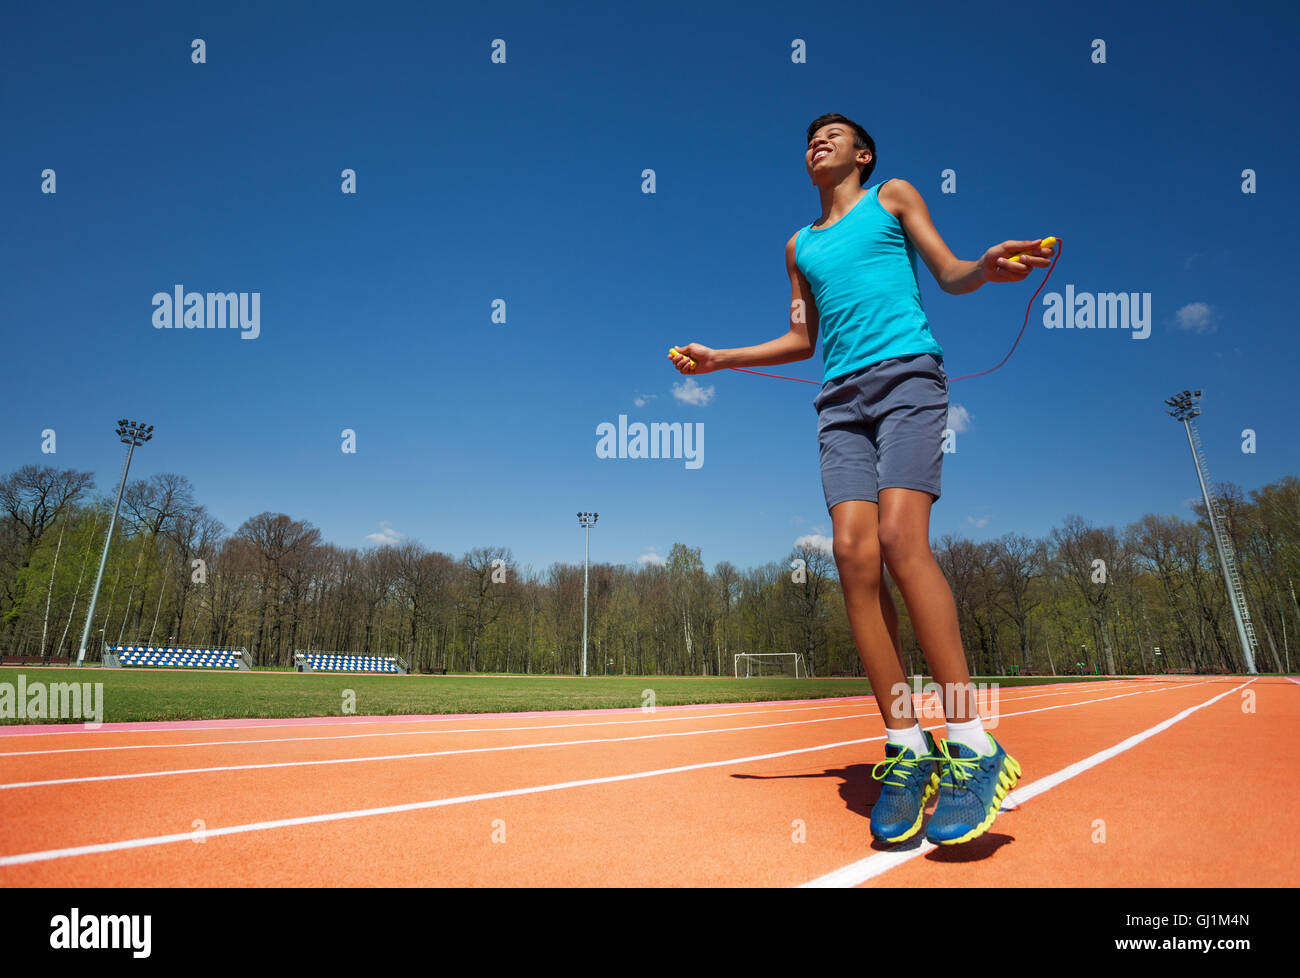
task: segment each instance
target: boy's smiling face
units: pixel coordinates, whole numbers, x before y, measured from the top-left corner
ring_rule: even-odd
[[[856,148],[854,142],[855,134],[852,128],[842,123],[831,123],[817,130],[807,147],[805,157],[807,170],[814,185],[829,178],[831,183],[837,183],[843,178],[845,167],[855,170],[859,164],[866,164],[872,158],[869,150]]]

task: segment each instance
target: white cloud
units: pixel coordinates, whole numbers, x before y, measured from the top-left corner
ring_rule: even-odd
[[[702,387],[696,379],[687,377],[682,383],[673,383],[673,395],[679,401],[696,406],[707,406],[715,396],[715,390],[714,386]]]
[[[1178,326],[1185,331],[1199,334],[1215,332],[1217,328],[1217,317],[1210,306],[1203,302],[1194,302],[1186,305],[1177,310],[1176,315]]]
[[[392,523],[385,521],[380,522],[381,531],[367,535],[364,539],[383,545],[396,545],[404,542],[407,538],[406,534],[401,533],[392,529]]]
[[[967,517],[966,523],[976,528],[984,528],[989,522],[989,518],[983,518]]]
[[[643,407],[658,396],[652,394],[650,395],[638,395],[634,400],[635,407]]]
[[[947,426],[957,433],[969,431],[973,417],[964,406],[950,403],[947,420]]]
[[[654,552],[654,548],[650,548],[650,551],[637,558],[637,563],[643,565],[666,566],[666,557]]]
[[[818,549],[829,555],[833,555],[833,538],[818,534],[810,534],[799,537],[795,540],[794,545],[796,548],[803,547],[808,547]]]

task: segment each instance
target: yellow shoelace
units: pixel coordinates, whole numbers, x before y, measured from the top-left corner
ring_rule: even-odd
[[[965,786],[958,783],[968,781],[977,774],[980,768],[982,758],[978,756],[971,758],[954,757],[948,751],[948,745],[951,741],[942,741],[939,746],[939,754],[938,758],[942,764],[946,763],[947,769],[953,775],[949,780],[954,788]]]
[[[909,758],[901,754],[877,763],[872,770],[873,779],[881,781],[886,784],[897,787],[906,787],[905,783],[898,781],[885,781],[899,764],[909,768],[915,768],[923,761],[937,759],[928,753],[919,758]],[[878,773],[883,766],[885,770],[881,773]]]

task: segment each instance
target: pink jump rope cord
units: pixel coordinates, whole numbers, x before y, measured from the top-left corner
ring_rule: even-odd
[[[1018,345],[1027,327],[1028,319],[1038,294],[1046,284],[1061,254],[1060,238],[1047,238],[1042,241],[1053,241],[1056,253],[1040,285],[1031,298],[1026,310],[1025,319],[1020,331],[1006,356],[995,366],[982,371],[951,378],[949,383],[985,375],[1002,367],[1011,357]],[[729,369],[754,375],[818,385],[822,385],[821,381],[785,376],[745,368],[731,367]],[[670,351],[670,356],[677,352],[675,348]]]

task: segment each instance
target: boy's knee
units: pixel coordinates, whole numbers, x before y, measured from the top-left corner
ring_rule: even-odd
[[[835,534],[832,548],[837,567],[842,574],[847,573],[859,575],[865,572],[873,572],[878,574],[881,557],[879,543],[864,535],[852,534]]]
[[[886,522],[881,522],[878,532],[880,553],[887,566],[896,567],[904,564],[923,553],[929,553],[928,540],[918,539],[905,526]]]

